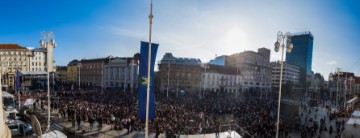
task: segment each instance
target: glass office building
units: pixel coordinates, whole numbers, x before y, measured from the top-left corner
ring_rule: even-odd
[[[299,33],[293,34],[291,38],[291,42],[293,43],[294,47],[291,53],[286,53],[286,63],[292,64],[300,67],[300,75],[299,82],[300,80],[300,85],[305,86],[306,86],[306,83],[307,77],[312,76],[312,60],[313,48],[313,44],[314,38],[311,32],[306,32],[302,33]]]

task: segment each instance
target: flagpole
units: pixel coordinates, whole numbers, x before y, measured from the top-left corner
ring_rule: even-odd
[[[148,138],[149,128],[149,105],[150,89],[150,80],[151,80],[150,76],[151,54],[151,41],[152,25],[152,21],[153,17],[152,10],[152,0],[150,0],[150,7],[149,24],[149,45],[148,50],[149,48],[148,53],[148,63],[147,80],[147,91],[146,108],[146,116],[145,133],[145,138]]]
[[[18,96],[18,100],[19,112],[20,110],[20,94],[19,85],[18,81],[20,80],[16,80],[17,86],[16,85],[17,89],[16,87],[17,90]],[[15,79],[19,79],[19,72],[17,71],[19,71],[18,67],[16,72],[17,78]]]
[[[344,107],[346,110],[346,101],[347,103],[346,98],[347,84],[347,73],[346,76],[344,86],[345,86],[344,93]]]

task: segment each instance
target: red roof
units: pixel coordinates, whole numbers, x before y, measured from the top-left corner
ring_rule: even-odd
[[[20,46],[17,44],[0,44],[0,49],[27,49],[24,47]]]
[[[360,77],[357,77],[356,75],[355,80],[355,84],[360,84]]]
[[[348,72],[341,72],[342,74],[338,76],[343,77],[349,77],[347,78],[351,77],[354,77],[355,76],[354,73]]]

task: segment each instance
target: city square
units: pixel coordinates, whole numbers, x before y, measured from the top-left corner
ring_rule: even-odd
[[[119,138],[123,137],[138,138],[270,138],[355,138],[360,136],[360,104],[358,99],[360,86],[360,60],[356,41],[359,34],[360,14],[360,3],[356,1],[341,2],[337,1],[321,2],[300,1],[284,2],[256,1],[166,1],[150,0],[128,1],[71,1],[1,2],[2,18],[0,36],[0,84],[1,90],[0,137],[26,138],[30,137],[43,138]],[[11,12],[9,7],[19,7],[17,11]]]

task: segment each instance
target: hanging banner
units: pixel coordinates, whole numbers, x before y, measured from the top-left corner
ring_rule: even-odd
[[[141,42],[140,55],[139,73],[138,92],[138,96],[139,114],[139,118],[144,120],[145,118],[146,120],[146,110],[147,90],[147,82],[150,81],[150,85],[149,112],[149,119],[154,119],[155,117],[155,105],[154,84],[154,69],[155,61],[157,50],[159,45],[157,44],[152,43],[151,46],[150,75],[150,79],[148,79],[148,61],[149,43],[147,42]]]

